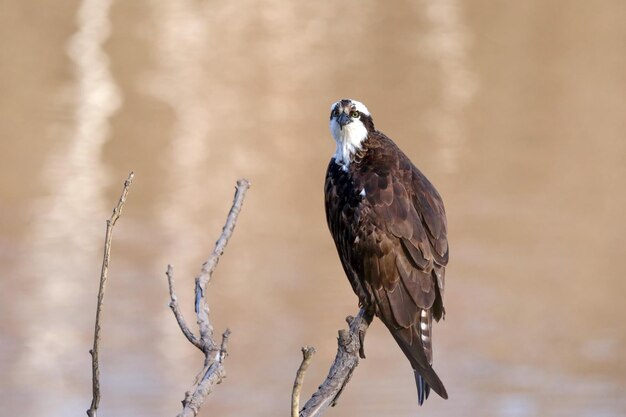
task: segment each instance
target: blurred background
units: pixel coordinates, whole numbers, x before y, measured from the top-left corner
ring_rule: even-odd
[[[232,328],[227,380],[209,397],[201,416],[272,416],[288,414],[291,388],[304,344],[319,350],[306,377],[304,395],[308,397],[326,375],[345,316],[357,312],[356,299],[342,271],[323,214],[323,176],[334,146],[327,127],[330,103],[347,96],[365,102],[379,128],[394,139],[437,186],[447,206],[451,252],[446,294],[447,319],[435,327],[435,367],[449,390],[448,402],[434,396],[419,410],[411,368],[384,327],[376,321],[366,336],[367,355],[331,416],[565,416],[614,417],[626,415],[626,265],[623,261],[626,247],[626,2],[619,0],[517,1],[457,0],[290,2],[282,0],[201,1],[197,0],[58,0],[54,2],[2,0],[0,20],[0,415],[83,416],[91,400],[90,349],[105,225],[129,170],[137,174],[124,213],[116,227],[104,314],[101,354],[102,416],[173,416],[180,410],[180,402],[202,363],[202,356],[183,338],[167,305],[166,264],[174,263],[179,296],[188,321],[193,324],[193,279],[220,233],[238,177],[253,181],[238,226],[209,289],[215,331]]]

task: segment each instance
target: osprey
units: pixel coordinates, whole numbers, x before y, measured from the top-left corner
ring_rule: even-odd
[[[447,224],[443,202],[435,188],[390,138],[375,129],[371,115],[363,104],[354,100],[344,99],[332,104],[330,118],[330,131],[336,143],[336,151],[328,166],[325,183],[325,205],[327,221],[345,272],[361,306],[366,310],[366,318],[370,323],[375,314],[384,323],[408,359],[414,371],[418,393],[418,402],[421,406],[431,389],[447,400],[446,389],[432,367],[432,328],[433,318],[438,322],[445,314],[443,300],[445,267],[448,261]]]

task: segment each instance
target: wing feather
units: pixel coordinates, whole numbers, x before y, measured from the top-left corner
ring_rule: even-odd
[[[389,302],[391,316],[387,318],[405,329],[420,319],[404,312],[407,308],[431,309],[435,303],[441,311],[444,303],[436,298],[443,295],[444,276],[448,253],[445,213],[439,193],[398,149],[398,166],[396,170],[377,170],[362,179],[365,194],[363,198],[362,223],[367,226],[356,229],[360,242],[357,250],[360,254],[365,276],[375,290],[381,288],[392,294],[380,298]],[[377,258],[376,266],[369,258]],[[398,290],[398,281],[402,281],[402,287]],[[434,314],[437,320],[441,314]]]
[[[415,304],[415,308],[419,307],[425,309],[430,308],[434,303],[436,296],[432,279],[429,274],[420,271],[413,267],[409,261],[403,256],[396,256],[396,265],[403,284],[406,288],[409,295]]]
[[[385,292],[389,302],[393,320],[398,327],[406,329],[410,329],[415,322],[416,318],[416,307],[409,294],[404,284],[398,281],[392,289],[386,289]]]
[[[328,223],[347,275],[362,305],[372,308],[389,329],[416,371],[438,393],[447,399],[445,388],[432,368],[432,319],[439,320],[445,313],[443,302],[445,271],[448,259],[447,227],[443,203],[435,188],[395,145],[382,135],[377,140],[369,141],[371,148],[362,154],[369,159],[368,166],[356,175],[346,173],[331,161],[326,181],[326,208]]]

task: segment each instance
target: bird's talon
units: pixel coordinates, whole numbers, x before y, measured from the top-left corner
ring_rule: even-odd
[[[365,332],[361,331],[359,331],[359,340],[360,344],[359,351],[359,355],[361,359],[366,359],[366,356],[364,352],[364,342]]]

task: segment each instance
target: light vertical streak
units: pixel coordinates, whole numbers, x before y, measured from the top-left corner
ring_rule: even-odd
[[[459,154],[466,142],[465,126],[463,121],[465,108],[470,104],[478,87],[477,81],[468,64],[468,51],[471,45],[471,35],[463,20],[462,8],[460,0],[426,0],[419,3],[419,10],[425,13],[430,26],[427,34],[422,44],[422,51],[428,58],[433,60],[439,65],[441,76],[441,102],[429,117],[430,126],[436,136],[442,143],[441,161],[442,165],[447,172],[456,172]]]
[[[161,227],[169,244],[166,250],[175,249],[177,267],[177,274],[187,274],[191,264],[197,255],[195,243],[204,236],[193,223],[193,214],[199,205],[198,194],[204,181],[202,177],[203,168],[209,156],[211,117],[206,98],[202,93],[203,86],[206,82],[203,61],[209,48],[207,32],[207,16],[197,2],[182,0],[164,0],[154,8],[159,39],[156,43],[156,53],[159,63],[159,69],[151,84],[151,91],[171,108],[174,114],[174,123],[164,165],[167,175],[168,183],[164,184],[170,197],[161,203],[158,211]],[[163,258],[163,265],[174,260]]]
[[[88,356],[80,339],[80,330],[75,320],[78,311],[91,321],[91,316],[84,311],[87,297],[85,279],[92,276],[96,284],[104,221],[108,210],[103,203],[102,193],[106,180],[106,172],[101,160],[103,147],[109,136],[109,120],[121,103],[121,96],[109,70],[109,59],[102,47],[110,33],[109,13],[113,0],[83,0],[77,12],[76,20],[78,29],[68,41],[67,52],[74,69],[75,81],[71,87],[73,112],[73,125],[63,132],[69,132],[67,140],[56,135],[51,139],[60,141],[42,168],[42,182],[49,195],[35,205],[35,219],[26,239],[23,274],[36,281],[31,287],[33,291],[26,300],[24,337],[26,346],[16,366],[16,380],[32,385],[34,380],[41,381],[47,388],[36,392],[47,397],[35,403],[44,408],[33,414],[44,415],[48,409],[75,411],[70,397],[76,391],[69,387],[72,363],[82,354],[88,364]]]

